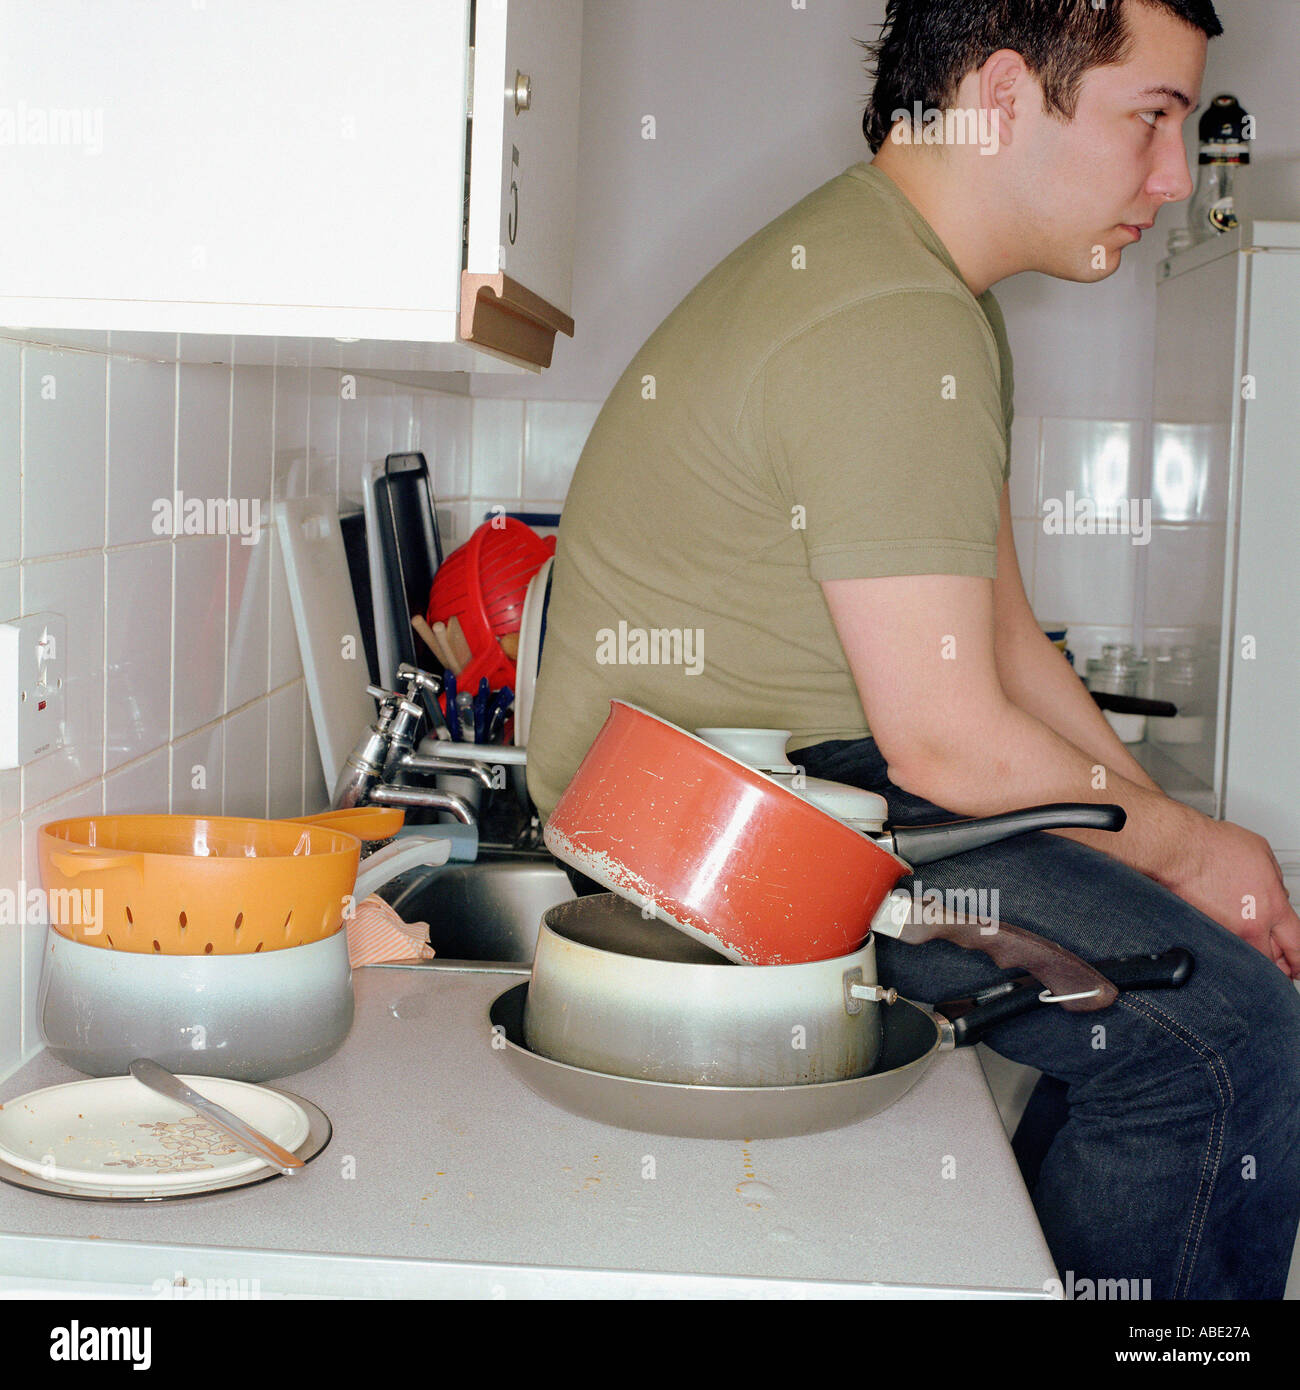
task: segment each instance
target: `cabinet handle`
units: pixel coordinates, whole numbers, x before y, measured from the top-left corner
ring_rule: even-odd
[[[513,92],[515,111],[516,115],[531,107],[531,77],[517,70]]]

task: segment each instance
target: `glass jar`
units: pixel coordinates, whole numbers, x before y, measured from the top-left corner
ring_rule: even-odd
[[[1086,683],[1089,690],[1123,696],[1144,696],[1150,684],[1150,660],[1138,653],[1133,645],[1128,643],[1103,644],[1101,657],[1088,659]],[[1103,714],[1121,741],[1127,743],[1139,743],[1146,734],[1146,719],[1144,715],[1104,710]]]
[[[1130,665],[1136,649],[1130,644],[1104,644],[1100,658],[1089,658],[1086,664],[1086,682],[1090,690],[1117,695],[1133,696],[1137,694],[1137,675]]]
[[[1154,692],[1155,698],[1170,701],[1178,709],[1175,716],[1152,720],[1151,740],[1166,743],[1197,743],[1203,739],[1205,721],[1200,699],[1201,664],[1195,648],[1188,644],[1173,647],[1168,661],[1159,664]]]

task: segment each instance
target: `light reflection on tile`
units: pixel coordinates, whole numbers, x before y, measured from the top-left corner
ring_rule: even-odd
[[[1171,424],[1157,422],[1153,426],[1152,481],[1153,519],[1169,521],[1219,521],[1225,516],[1229,465],[1229,429],[1223,424]]]
[[[1099,512],[1112,512],[1128,503],[1140,485],[1140,474],[1136,464],[1137,422],[1049,418],[1043,420],[1042,453],[1042,487],[1039,503],[1052,499],[1064,500],[1068,491],[1078,499],[1091,498]]]

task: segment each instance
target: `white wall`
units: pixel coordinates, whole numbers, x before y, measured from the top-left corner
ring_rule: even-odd
[[[641,344],[688,291],[737,245],[814,188],[870,153],[859,127],[868,80],[856,40],[876,37],[884,0],[812,0],[804,10],[781,0],[588,0],[585,11],[573,340],[557,338],[552,369],[540,377],[472,379],[475,398],[601,403]],[[996,286],[1016,360],[1016,423],[1013,440],[1012,501],[1021,571],[1040,620],[1067,622],[1078,667],[1106,641],[1132,638],[1142,558],[1125,537],[1047,537],[1040,522],[1043,497],[1084,496],[1104,454],[1109,483],[1129,497],[1148,489],[1156,266],[1164,255],[1169,231],[1185,219],[1185,203],[1168,209],[1115,275],[1098,285],[1078,285],[1027,273]],[[1300,48],[1300,4],[1293,0],[1218,0],[1226,35],[1210,43],[1203,97],[1230,89],[1260,121],[1254,159],[1268,163],[1300,155],[1300,97],[1291,71]],[[487,450],[520,451],[523,414],[501,404],[494,436],[476,436],[475,465],[491,473]],[[1145,635],[1150,646],[1189,640],[1190,629],[1153,627]],[[1185,128],[1195,172],[1196,117]],[[642,120],[655,116],[656,139],[642,139]],[[579,430],[582,413],[574,406],[569,418]]]
[[[885,10],[883,0],[812,0],[801,11],[780,0],[589,0],[584,9],[579,191],[575,275],[575,339],[557,338],[553,367],[541,377],[475,380],[474,395],[603,401],[631,357],[682,296],[737,245],[814,188],[870,153],[860,130],[861,108],[870,86],[854,39],[874,39]],[[1171,227],[1182,222],[1184,204],[1168,210],[1113,278],[1089,287],[1024,274],[997,287],[1017,357],[1018,409],[1028,416],[1143,417],[1149,402],[1155,267]],[[1259,118],[1255,162],[1300,158],[1300,90],[1293,71],[1300,48],[1300,4],[1293,0],[1216,0],[1227,33],[1210,44],[1203,98],[1229,89]],[[642,139],[642,117],[656,117],[657,139]],[[1195,151],[1195,116],[1186,124],[1188,149]]]

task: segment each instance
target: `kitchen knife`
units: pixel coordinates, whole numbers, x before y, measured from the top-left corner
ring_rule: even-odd
[[[156,1062],[146,1058],[137,1058],[128,1065],[130,1074],[149,1089],[191,1108],[237,1140],[250,1153],[259,1157],[286,1176],[293,1175],[305,1166],[303,1161],[220,1105],[200,1095]]]

